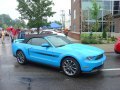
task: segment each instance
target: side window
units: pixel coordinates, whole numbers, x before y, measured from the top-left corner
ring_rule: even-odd
[[[33,45],[40,46],[44,43],[48,43],[45,39],[41,38],[32,38],[31,44]]]
[[[28,44],[32,44],[32,39],[31,39],[26,43]]]

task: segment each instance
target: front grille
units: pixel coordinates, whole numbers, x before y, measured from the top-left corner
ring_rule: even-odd
[[[103,56],[103,54],[101,54],[97,56],[95,60],[98,60],[102,58]]]

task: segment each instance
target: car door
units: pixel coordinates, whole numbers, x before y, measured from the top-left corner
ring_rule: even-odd
[[[46,42],[48,41],[43,38],[32,38],[31,41],[31,46],[28,51],[30,59],[31,60],[37,62],[48,64],[52,64],[54,61],[52,60],[58,56],[53,55],[53,51],[55,49],[50,45],[50,47],[42,47],[41,45],[45,43],[49,43],[48,44],[50,43]]]

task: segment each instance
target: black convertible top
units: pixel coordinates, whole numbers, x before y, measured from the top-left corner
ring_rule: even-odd
[[[57,34],[46,34],[42,35],[38,34],[29,34],[31,35],[26,35],[24,40],[23,43],[27,43],[31,38],[42,38],[48,36],[52,36]]]

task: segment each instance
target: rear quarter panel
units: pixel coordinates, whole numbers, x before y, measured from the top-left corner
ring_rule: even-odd
[[[16,54],[18,50],[21,50],[25,55],[27,59],[28,53],[28,51],[26,47],[27,47],[27,44],[18,42],[13,42],[12,45],[12,50],[13,56],[17,57],[16,56]]]

